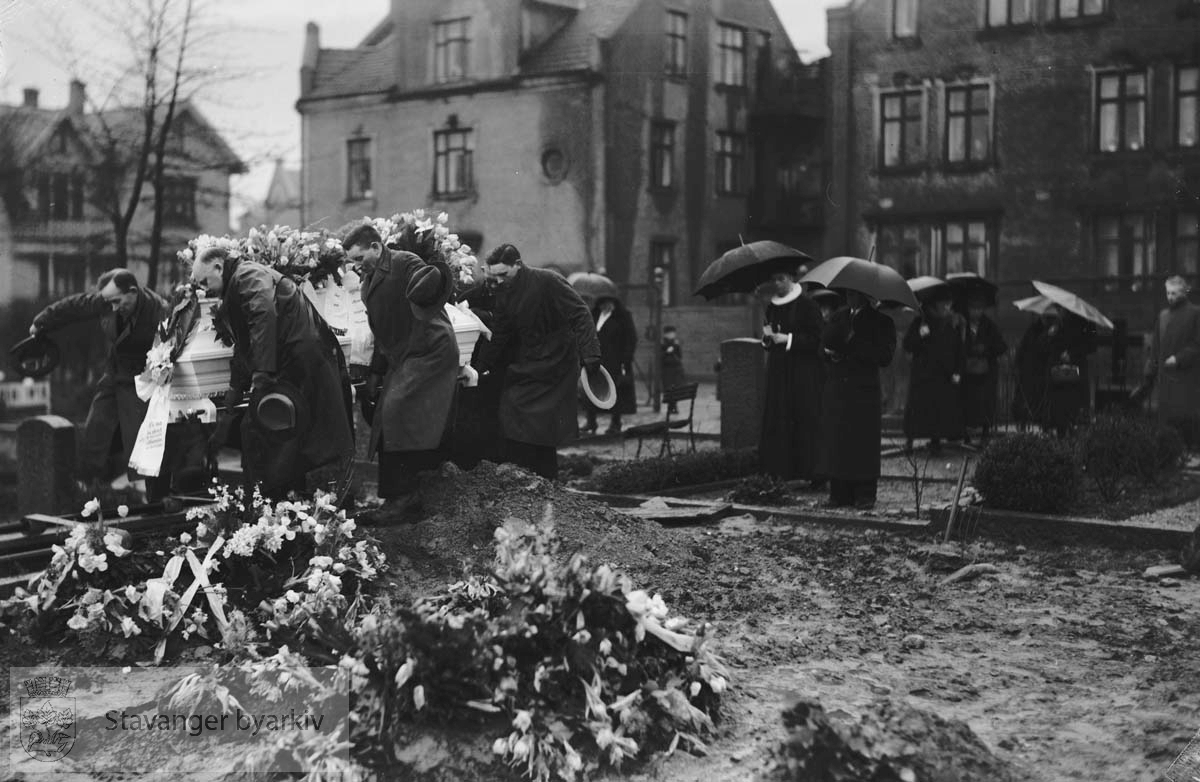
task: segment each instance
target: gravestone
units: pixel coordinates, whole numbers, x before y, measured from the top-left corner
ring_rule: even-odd
[[[65,418],[54,415],[44,415],[26,419],[17,428],[18,511],[22,515],[33,513],[57,514],[75,512],[74,476],[76,463],[76,445],[75,426]]]
[[[720,346],[720,370],[718,376],[720,415],[721,447],[727,450],[758,447],[761,429],[766,375],[766,356],[760,340],[751,338],[737,338],[723,341]]]

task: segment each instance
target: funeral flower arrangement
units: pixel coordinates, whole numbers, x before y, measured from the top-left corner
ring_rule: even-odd
[[[378,230],[385,245],[391,249],[412,252],[427,261],[435,258],[446,263],[455,275],[458,287],[469,286],[478,277],[478,261],[470,246],[461,242],[457,234],[451,232],[448,226],[449,216],[444,211],[431,218],[431,210],[417,209],[410,212],[397,213],[388,218],[363,218]]]

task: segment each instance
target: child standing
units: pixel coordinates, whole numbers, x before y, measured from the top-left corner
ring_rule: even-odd
[[[676,327],[667,324],[663,329],[661,344],[662,388],[666,390],[682,384],[686,381],[683,365],[683,359],[682,346],[677,336]],[[673,415],[678,412],[675,405],[671,403],[669,411]]]

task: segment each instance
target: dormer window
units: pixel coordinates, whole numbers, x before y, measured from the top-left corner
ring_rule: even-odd
[[[441,83],[455,81],[466,78],[468,73],[469,17],[454,19],[434,23],[434,82]]]

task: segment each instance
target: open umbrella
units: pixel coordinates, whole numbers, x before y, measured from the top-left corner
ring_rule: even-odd
[[[1031,280],[1032,284],[1039,294],[1068,311],[1096,324],[1112,330],[1115,324],[1096,308],[1075,294],[1056,286],[1035,280]]]
[[[945,278],[947,282],[955,292],[957,296],[961,296],[963,301],[973,296],[977,295],[983,298],[991,305],[995,305],[999,286],[974,272],[956,272],[947,274]]]
[[[813,259],[804,253],[775,241],[764,240],[738,246],[724,253],[705,270],[699,279],[699,286],[694,295],[703,296],[710,300],[724,294],[752,292],[760,285],[769,280],[772,274],[781,271],[794,271],[799,264],[812,263]]]
[[[856,258],[842,256],[825,261],[804,276],[800,282],[815,282],[830,288],[840,288],[857,291],[883,302],[891,302],[916,309],[920,309],[920,304],[908,284],[900,274],[888,266]]]
[[[619,301],[621,297],[618,289],[615,283],[604,275],[592,272],[575,272],[568,277],[568,281],[576,291],[591,305],[602,298],[612,298]]]
[[[1017,300],[1013,302],[1014,306],[1021,310],[1035,313],[1040,315],[1052,307],[1054,303],[1048,298],[1039,294],[1034,296]]]
[[[940,294],[950,294],[950,287],[946,281],[933,276],[924,275],[907,280],[907,284],[919,301],[924,304],[935,298]]]

